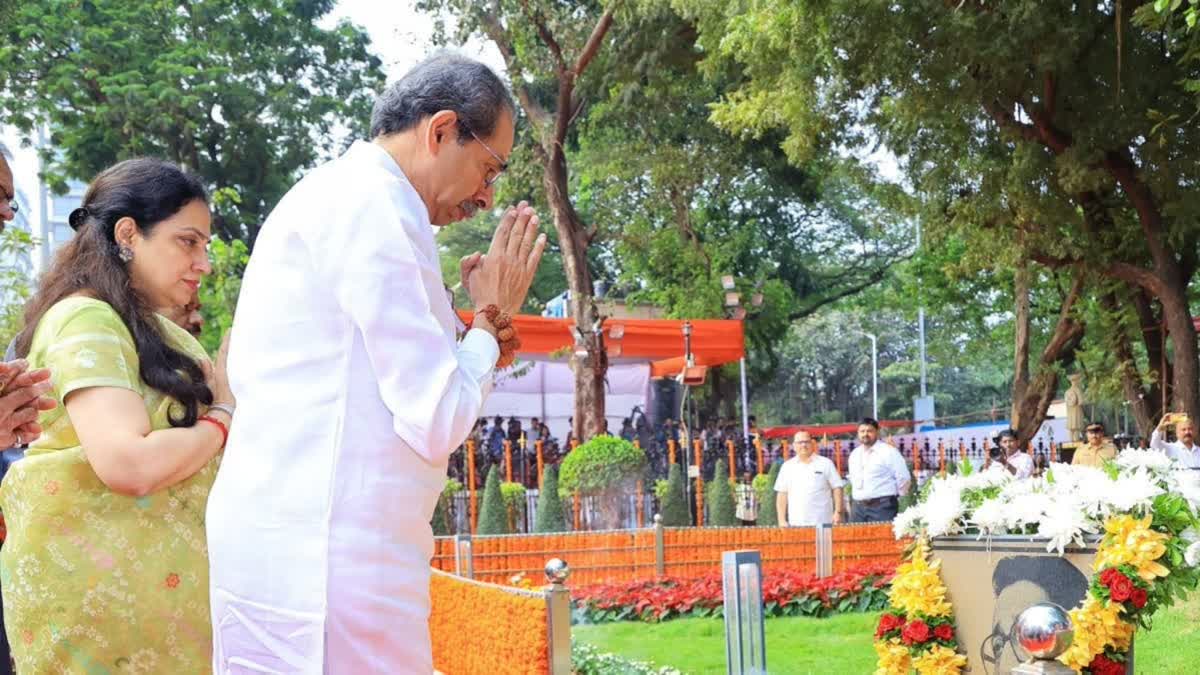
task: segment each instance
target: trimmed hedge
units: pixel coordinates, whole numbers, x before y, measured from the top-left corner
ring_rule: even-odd
[[[598,494],[623,489],[632,491],[632,487],[641,476],[646,464],[645,452],[626,440],[609,436],[597,436],[569,452],[561,462],[559,477],[559,496],[566,500],[577,490],[582,494]]]
[[[477,535],[509,534],[507,512],[501,491],[499,472],[501,467],[494,465],[488,472],[476,530]]]
[[[722,527],[735,526],[739,524],[736,518],[736,509],[728,474],[728,469],[724,460],[718,460],[715,465],[714,478],[707,491],[706,498],[710,500],[708,508],[709,520],[706,525]]]
[[[539,495],[534,533],[546,533],[567,531],[566,517],[563,503],[558,491],[557,467],[549,466],[544,470],[541,489]]]
[[[682,469],[679,464],[675,463],[670,466],[668,477],[668,485],[666,491],[666,497],[660,501],[660,507],[663,526],[682,527],[692,525],[691,516],[684,489]]]

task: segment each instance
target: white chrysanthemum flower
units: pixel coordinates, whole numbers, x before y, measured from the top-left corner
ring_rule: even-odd
[[[1037,492],[1041,492],[1045,491],[1045,484],[1044,480],[1026,479],[1024,480],[1014,480],[1007,483],[1001,488],[1000,497],[1008,501],[1014,501],[1020,498]]]
[[[928,534],[933,537],[959,533],[963,528],[962,518],[965,509],[962,499],[962,493],[959,483],[946,481],[939,485],[935,485],[923,506],[923,514]]]
[[[981,537],[985,535],[1002,534],[1007,531],[1007,516],[1009,505],[999,498],[985,500],[968,519],[971,524],[979,529]]]
[[[1144,510],[1152,507],[1154,499],[1165,492],[1147,468],[1141,468],[1131,473],[1122,473],[1107,496],[1110,504],[1115,512],[1123,513],[1140,509]]]
[[[1200,542],[1196,542],[1189,545],[1185,551],[1184,557],[1186,565],[1193,567],[1197,566],[1200,562]]]
[[[1117,456],[1116,463],[1124,470],[1144,469],[1158,473],[1166,473],[1172,469],[1172,461],[1165,453],[1154,450],[1126,449]]]
[[[962,489],[983,489],[1005,485],[1013,480],[1011,474],[1003,470],[989,470],[977,472],[963,479],[962,480]]]
[[[923,505],[914,505],[899,513],[893,521],[893,529],[895,537],[898,539],[908,536],[915,536],[921,533],[923,525]]]
[[[1061,498],[1049,502],[1043,517],[1038,524],[1038,535],[1048,538],[1046,551],[1056,550],[1061,555],[1068,544],[1082,546],[1084,533],[1094,533],[1098,530],[1096,523],[1085,515],[1079,503],[1073,499]]]
[[[1037,526],[1045,517],[1045,513],[1050,506],[1051,500],[1047,494],[1041,493],[1031,493],[1009,501],[1006,511],[1006,528],[1011,532],[1024,532],[1025,528],[1030,525]]]
[[[1117,483],[1102,471],[1096,471],[1071,475],[1074,484],[1070,484],[1070,493],[1063,493],[1062,489],[1053,491],[1056,499],[1069,498],[1075,500],[1088,516],[1100,519],[1106,518],[1116,508],[1112,502],[1116,488]]]
[[[1185,499],[1194,512],[1200,513],[1200,476],[1200,472],[1191,470],[1175,469],[1168,474],[1167,482],[1169,491],[1179,495]]]

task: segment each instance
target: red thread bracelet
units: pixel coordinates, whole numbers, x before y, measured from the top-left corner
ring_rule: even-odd
[[[223,435],[222,448],[227,444],[228,436],[228,428],[224,423],[217,419],[207,415],[198,417],[198,421],[202,421],[210,423],[218,427],[222,434]]]

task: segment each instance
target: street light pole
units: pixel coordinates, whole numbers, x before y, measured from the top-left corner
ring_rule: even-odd
[[[878,420],[878,360],[877,335],[861,331],[855,331],[855,332],[868,338],[872,344],[872,388],[873,418]]]

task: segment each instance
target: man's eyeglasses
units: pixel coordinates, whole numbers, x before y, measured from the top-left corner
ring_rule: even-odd
[[[496,161],[499,166],[499,170],[489,168],[484,181],[486,187],[492,187],[508,168],[508,163],[504,160],[472,130],[466,129],[471,136],[487,150]]]

